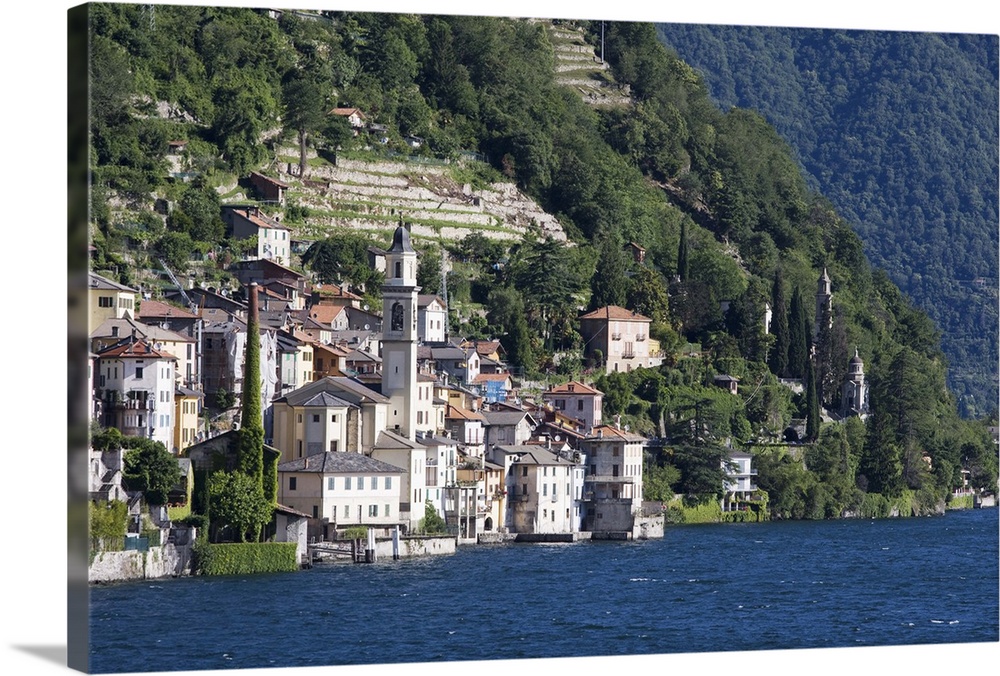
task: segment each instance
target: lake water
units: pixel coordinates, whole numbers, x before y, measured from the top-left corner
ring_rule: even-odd
[[[670,653],[998,641],[998,510],[956,511],[928,518],[685,526],[668,526],[663,540],[461,547],[455,555],[364,564],[328,564],[294,574],[185,578],[116,584],[91,589],[91,671],[121,672],[210,669]]]

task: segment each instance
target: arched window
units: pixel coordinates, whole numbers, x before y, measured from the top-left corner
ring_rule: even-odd
[[[391,325],[391,331],[400,331],[403,329],[404,315],[404,310],[402,304],[398,302],[395,302],[392,308]]]

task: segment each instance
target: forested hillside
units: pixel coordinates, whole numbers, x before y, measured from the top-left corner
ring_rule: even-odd
[[[721,488],[721,457],[731,447],[765,446],[779,440],[795,418],[803,420],[812,455],[808,468],[778,447],[761,456],[761,481],[780,515],[821,518],[845,512],[885,514],[887,498],[907,497],[916,513],[930,511],[966,480],[992,491],[997,481],[996,453],[985,424],[960,421],[946,382],[939,335],[925,313],[912,306],[889,277],[869,265],[858,236],[824,196],[810,188],[785,140],[759,114],[746,109],[718,110],[696,71],[664,48],[652,23],[606,23],[606,69],[592,69],[604,88],[622,92],[612,104],[592,105],[580,89],[557,81],[556,44],[567,31],[597,45],[602,25],[508,19],[330,12],[276,17],[263,10],[98,4],[93,6],[93,268],[158,292],[151,269],[164,256],[194,283],[229,284],[228,265],[246,246],[230,239],[218,212],[250,170],[274,174],[290,163],[279,155],[286,143],[300,147],[303,175],[283,174],[293,192],[304,187],[310,166],[327,167],[331,157],[443,164],[469,185],[510,180],[559,220],[568,243],[530,231],[519,241],[494,242],[481,235],[421,240],[419,282],[428,293],[441,292],[441,260],[448,262],[447,292],[453,336],[499,338],[519,380],[595,378],[604,371],[600,355],[585,362],[578,317],[585,310],[616,304],[651,318],[650,336],[663,352],[664,366],[607,375],[596,382],[606,394],[605,416],[618,415],[634,429],[659,440],[649,468],[664,489],[706,500]],[[328,236],[314,240],[290,265],[365,294],[381,282],[363,262],[368,235],[351,228],[349,217],[334,214]],[[870,418],[839,424],[840,388],[856,349],[872,386]],[[297,234],[310,209],[292,200],[285,207],[261,204]],[[379,132],[357,132],[332,109],[359,108]],[[183,172],[168,172],[169,142],[186,141]],[[826,270],[832,283],[832,304],[817,311],[816,284]],[[720,373],[745,383],[737,396],[713,385]],[[624,252],[631,242],[646,250],[642,262]]]
[[[713,98],[723,109],[736,106],[758,109],[793,147],[813,186],[817,186],[861,235],[868,258],[934,319],[941,331],[943,349],[949,361],[949,380],[965,415],[983,415],[997,403],[998,322],[997,309],[998,270],[998,36],[762,27],[658,24],[660,38],[703,75]]]

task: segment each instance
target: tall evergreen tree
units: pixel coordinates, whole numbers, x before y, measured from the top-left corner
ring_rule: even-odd
[[[591,291],[590,310],[612,305],[624,307],[626,303],[629,284],[625,272],[628,264],[628,260],[617,237],[608,234],[602,239],[600,252],[595,272],[591,280]]]
[[[681,225],[680,240],[678,249],[677,264],[677,274],[681,281],[687,281],[690,275],[689,266],[688,248],[687,227],[686,221],[682,221]]]
[[[253,283],[249,285],[249,307],[247,323],[241,415],[239,434],[239,469],[253,479],[263,493],[263,441],[264,435],[261,402],[260,337],[258,302],[258,285]]]
[[[788,313],[784,293],[783,277],[780,267],[776,267],[772,286],[771,301],[772,313],[771,326],[771,332],[774,337],[774,341],[768,360],[771,372],[780,377],[787,375],[789,360],[789,341],[790,343]]]
[[[800,290],[797,286],[793,292],[790,308],[789,322],[788,375],[794,378],[806,378],[806,372],[809,362],[810,347],[809,342],[809,321],[803,303]]]
[[[806,367],[807,420],[806,435],[809,441],[814,441],[818,439],[821,419],[821,411],[815,372],[815,368],[810,361]]]

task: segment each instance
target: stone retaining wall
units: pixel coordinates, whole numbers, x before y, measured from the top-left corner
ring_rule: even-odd
[[[135,551],[98,552],[88,569],[88,579],[91,583],[149,579],[189,575],[191,571],[192,548],[188,545],[178,546],[169,544],[157,547],[150,547],[147,552]]]

